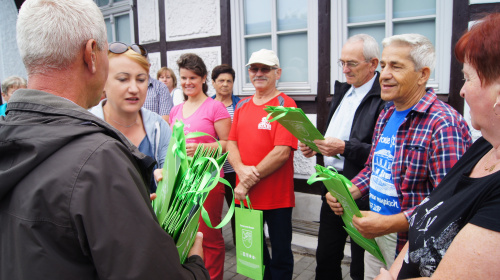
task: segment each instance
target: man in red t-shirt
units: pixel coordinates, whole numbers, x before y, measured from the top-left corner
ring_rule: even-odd
[[[291,220],[292,210],[295,205],[293,178],[293,151],[297,149],[297,139],[277,122],[269,123],[266,119],[267,114],[264,110],[266,105],[275,106],[296,107],[294,100],[276,89],[276,81],[280,78],[282,70],[279,65],[279,60],[275,53],[270,50],[263,49],[253,53],[247,65],[250,79],[256,90],[255,94],[240,101],[237,105],[228,141],[229,160],[237,174],[235,193],[236,200],[244,200],[248,194],[254,209],[263,210],[263,220],[267,223],[272,249],[272,259],[269,255],[268,248],[264,245],[264,263],[266,267],[264,279],[292,279],[293,269],[293,255],[291,250],[292,230]]]

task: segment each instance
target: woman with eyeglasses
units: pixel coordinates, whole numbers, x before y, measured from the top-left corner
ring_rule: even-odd
[[[172,69],[171,69],[167,67],[162,67],[157,73],[157,79],[161,82],[165,84],[168,88],[173,101],[174,106],[175,106],[183,102],[184,102],[184,97],[182,92],[183,91],[178,88],[177,87],[177,79]]]
[[[90,112],[103,119],[126,136],[142,153],[149,156],[157,161],[157,166],[154,168],[162,168],[166,154],[171,135],[171,130],[167,123],[157,114],[142,107],[147,95],[149,72],[149,62],[143,55],[140,48],[136,45],[129,46],[119,42],[109,43],[109,50],[108,54],[109,62],[109,69],[108,78],[104,88],[106,99],[104,99],[96,106],[90,109]],[[156,192],[156,184],[152,175],[148,187],[151,193]]]
[[[218,139],[225,153],[226,149],[226,144],[229,133],[231,122],[231,118],[224,105],[220,102],[208,97],[207,94],[208,87],[207,82],[207,76],[208,72],[204,62],[198,55],[191,53],[187,53],[182,55],[177,61],[180,71],[181,86],[186,99],[184,103],[176,106],[171,110],[170,117],[170,125],[173,126],[178,119],[184,123],[184,130],[185,134],[192,132],[204,132]],[[209,272],[212,279],[223,279],[225,248],[221,229],[215,229],[209,228],[201,218],[199,230],[204,234],[203,247],[205,259],[205,264]],[[219,183],[209,194],[204,203],[204,206],[210,217],[212,225],[216,225],[221,222],[222,210],[225,190],[223,184]],[[200,143],[203,143],[204,147],[217,148],[218,146],[214,139],[208,136],[186,139],[186,148],[188,156],[192,156]]]

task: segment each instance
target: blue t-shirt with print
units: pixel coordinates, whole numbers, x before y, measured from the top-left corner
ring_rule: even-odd
[[[403,122],[407,114],[412,108],[402,111],[395,111],[389,119],[377,144],[374,152],[372,164],[372,173],[370,179],[370,192],[369,196],[370,206],[370,210],[383,215],[389,215],[396,214],[401,212],[401,207],[399,201],[398,195],[391,172],[394,159],[396,134],[399,127]]]

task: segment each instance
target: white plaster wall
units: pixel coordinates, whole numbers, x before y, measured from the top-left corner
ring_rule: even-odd
[[[137,5],[139,35],[140,44],[144,44],[148,43],[157,42],[160,40],[159,25],[159,21],[158,0],[140,0]]]
[[[295,192],[295,199],[296,205],[294,210],[292,214],[292,219],[302,220],[309,221],[319,221],[320,212],[321,206],[321,200],[320,196],[316,195],[298,192]],[[299,147],[298,149],[294,154],[294,172],[295,170],[294,178],[301,179],[307,179],[316,172],[314,168],[316,164],[316,156],[309,158],[304,157],[301,152]],[[313,124],[316,124],[317,114],[305,114],[310,120]]]
[[[150,53],[149,52],[148,57],[150,64],[151,64],[149,74],[154,78],[156,78],[157,74],[157,71],[162,67],[161,64],[161,54],[158,52],[154,52],[156,53]]]
[[[17,47],[16,36],[16,31],[17,9],[13,0],[0,0],[0,81],[12,75],[17,75],[26,78],[27,76],[25,68],[23,64]]]
[[[308,179],[312,174],[316,172],[314,168],[316,164],[316,156],[315,156],[311,158],[307,158],[303,156],[301,150],[300,152],[300,148],[298,148],[296,152],[295,150],[294,157],[294,169],[295,173],[294,177],[300,179]],[[317,114],[306,114],[306,115],[313,124],[316,124]]]
[[[320,212],[322,203],[320,195],[307,194],[305,193],[295,192],[295,199],[296,205],[292,213],[292,219],[304,220],[309,221],[319,221]]]
[[[215,94],[215,90],[212,85],[211,80],[211,70],[216,66],[221,64],[221,47],[209,47],[207,48],[188,49],[177,51],[171,51],[167,52],[167,63],[174,72],[177,78],[178,82],[178,87],[180,87],[179,69],[177,65],[177,60],[182,54],[187,53],[194,53],[202,58],[207,68],[208,72],[207,79],[207,83],[209,87],[208,91],[208,95],[211,96]]]
[[[166,35],[166,41],[175,41],[221,35],[220,18],[220,0],[186,0],[182,1],[174,0],[165,0]]]

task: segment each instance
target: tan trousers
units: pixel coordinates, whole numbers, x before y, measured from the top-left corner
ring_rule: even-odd
[[[388,270],[392,265],[395,259],[396,248],[397,244],[397,233],[393,233],[375,238],[376,241],[382,253],[387,264],[386,266],[379,260],[371,254],[365,251],[364,262],[364,280],[372,280],[378,276],[380,272],[380,268],[384,267]]]

